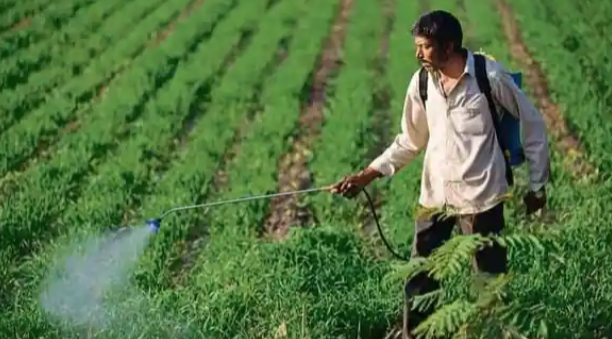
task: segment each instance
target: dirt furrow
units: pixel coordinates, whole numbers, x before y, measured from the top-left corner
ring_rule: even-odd
[[[199,0],[192,3],[181,12],[178,17],[169,24],[165,29],[157,31],[154,38],[149,42],[149,47],[154,46],[153,47],[157,46],[170,36],[175,29],[178,24],[183,21],[195,10],[203,5],[206,0]]]
[[[7,27],[4,31],[0,32],[0,39],[4,38],[8,35],[17,31],[26,29],[27,28],[32,24],[34,13],[32,15],[26,16],[23,17],[9,27]],[[7,9],[7,11],[11,10],[13,9]]]
[[[12,26],[11,25],[11,30],[14,31],[24,29],[31,25],[32,21],[32,18],[30,17],[25,17],[21,19],[16,23]]]
[[[327,79],[331,77],[341,62],[341,57],[340,53],[343,45],[349,14],[353,4],[353,0],[340,0],[340,8],[333,23],[331,33],[327,40],[319,59],[318,66],[312,77],[307,100],[302,107],[299,123],[299,131],[292,143],[291,150],[279,158],[278,171],[278,192],[285,192],[307,188],[311,183],[311,177],[306,164],[312,140],[318,135],[323,118],[323,112],[326,101],[326,87]],[[264,222],[264,229],[268,235],[279,239],[286,235],[290,226],[296,224],[304,225],[308,220],[311,213],[305,208],[299,207],[299,200],[297,196],[283,196],[274,198],[271,202],[270,210]]]
[[[531,54],[523,40],[518,25],[511,8],[505,0],[495,0],[495,3],[501,15],[504,32],[509,42],[512,54],[515,59],[520,62],[525,70],[525,79],[529,86],[532,90],[538,106],[542,112],[549,129],[555,139],[555,146],[559,148],[561,153],[566,155],[566,168],[578,179],[588,176],[596,173],[596,168],[586,160],[586,153],[578,138],[571,132],[563,118],[558,105],[552,101],[549,94],[546,78],[539,64]]]

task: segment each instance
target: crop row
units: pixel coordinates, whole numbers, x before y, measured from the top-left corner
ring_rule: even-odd
[[[376,72],[372,65],[375,65],[380,53],[379,48],[384,26],[384,17],[381,11],[381,4],[375,1],[366,1],[354,9],[344,47],[343,67],[338,76],[331,83],[333,87],[333,97],[328,100],[328,111],[320,136],[313,147],[314,152],[312,160],[308,164],[309,168],[314,174],[314,181],[316,186],[325,186],[336,182],[344,176],[356,171],[364,162],[365,156],[373,146],[371,123],[374,104],[372,93],[377,89],[374,84]],[[317,195],[313,197],[312,203],[317,219],[325,223],[340,223],[354,225],[354,219],[348,216],[356,214],[356,204],[352,201],[348,201],[327,195]],[[361,16],[368,17],[367,12],[375,14],[366,19]]]
[[[241,125],[249,124],[249,117],[258,106],[258,97],[263,81],[269,76],[270,68],[274,69],[277,65],[279,47],[290,37],[307,1],[297,2],[283,0],[273,6],[264,16],[257,12],[262,12],[267,4],[263,2],[257,3],[258,11],[251,10],[256,15],[248,19],[258,23],[257,31],[245,52],[230,66],[218,86],[214,87],[210,93],[211,101],[207,108],[207,113],[197,123],[187,143],[185,151],[160,181],[158,187],[143,206],[140,215],[156,216],[172,206],[191,204],[205,197],[211,197],[211,190],[215,172]],[[202,211],[188,211],[168,216],[164,221],[164,226],[151,248],[151,254],[144,266],[142,280],[148,286],[167,287],[171,282],[175,264],[181,264],[181,255],[185,254],[184,243],[190,240],[190,234],[200,232]],[[240,153],[245,148],[250,149],[250,141],[240,139]],[[254,162],[258,161],[255,154],[248,154],[249,161]],[[207,132],[210,126],[219,126],[214,133]],[[239,165],[245,173],[250,173],[248,168]]]
[[[129,206],[149,189],[156,184],[156,169],[171,159],[169,155],[175,147],[177,138],[192,110],[197,109],[198,91],[210,84],[231,53],[238,45],[245,31],[251,30],[255,22],[247,16],[258,16],[261,10],[255,1],[249,5],[242,5],[230,11],[227,17],[222,22],[215,25],[215,29],[209,40],[200,43],[194,53],[188,55],[184,62],[180,64],[173,78],[158,90],[157,95],[144,106],[143,119],[138,125],[132,127],[130,137],[120,143],[116,152],[111,158],[96,169],[97,174],[89,179],[76,203],[63,214],[57,226],[63,230],[78,225],[81,230],[84,224],[102,227],[121,224],[123,216]],[[197,18],[202,25],[211,25],[220,18],[212,16],[207,18]]]
[[[117,13],[114,18],[98,17],[99,22],[86,16],[85,20],[92,20],[81,24],[73,23],[84,31],[92,30],[92,27],[83,27],[83,25],[104,24],[97,36],[104,35],[111,37],[106,43],[95,46],[80,46],[74,43],[72,48],[67,48],[57,41],[51,38],[33,46],[34,51],[26,51],[7,61],[7,66],[3,71],[4,81],[11,84],[0,93],[0,132],[5,130],[38,105],[43,102],[50,89],[63,83],[79,74],[81,69],[96,56],[97,52],[110,46],[122,37],[121,33],[137,20],[146,14],[156,2],[132,2],[129,6]],[[94,5],[90,9],[95,13],[105,13]],[[85,43],[86,39],[94,39],[97,35],[89,36],[80,41]],[[27,79],[27,83],[16,83]],[[111,7],[105,11],[113,11]],[[113,5],[125,4],[119,2]],[[99,2],[95,4],[107,3],[108,2]],[[110,0],[108,4],[113,4]]]
[[[210,336],[236,337],[268,337],[280,326],[287,329],[290,337],[336,337],[357,331],[360,326],[363,334],[370,330],[369,325],[380,317],[381,301],[375,297],[376,289],[366,277],[378,278],[371,265],[356,253],[354,238],[320,229],[291,234],[286,242],[276,243],[256,239],[269,206],[269,200],[211,209],[206,219],[209,241],[197,260],[186,285],[191,288],[180,298],[185,304],[195,296],[199,301],[189,315],[197,322],[202,322]],[[307,14],[327,21],[327,25],[315,22],[302,22],[291,44],[309,46],[309,62],[290,48],[288,57],[264,91],[264,109],[259,120],[251,127],[227,173],[229,186],[217,195],[215,199],[230,199],[246,193],[263,193],[276,187],[277,159],[291,147],[283,141],[298,127],[302,86],[307,83],[309,74],[303,65],[314,65],[317,49],[322,47],[333,17],[335,4],[316,1],[317,13]],[[356,1],[350,15],[344,63],[339,76],[354,80],[353,85],[363,82],[361,68],[370,66],[361,62],[363,54],[376,56],[379,44],[369,45],[382,32],[383,24],[380,1]],[[302,35],[304,31],[321,36],[317,39]],[[367,303],[355,303],[369,294]],[[337,155],[330,154],[327,161],[333,161]],[[302,39],[312,39],[310,43],[301,43]],[[332,114],[339,115],[340,111],[334,110]],[[379,20],[371,19],[378,14]]]
[[[612,167],[612,157],[607,148],[607,140],[612,132],[612,124],[608,112],[612,106],[612,93],[609,86],[609,78],[612,73],[612,68],[608,51],[611,40],[608,35],[602,34],[605,29],[601,23],[591,22],[592,18],[583,13],[596,11],[609,15],[612,11],[612,7],[599,3],[586,4],[569,2],[552,3],[545,1],[537,1],[532,4],[534,13],[525,13],[526,3],[521,1],[510,5],[518,11],[517,19],[521,27],[523,37],[531,52],[540,63],[548,79],[548,86],[553,98],[561,105],[565,117],[586,146],[593,161],[608,172]],[[526,22],[534,18],[542,18],[536,23]],[[574,65],[563,70],[560,65]]]
[[[105,84],[117,73],[133,64],[133,58],[144,50],[151,34],[165,26],[183,9],[194,0],[178,0],[170,2],[166,2],[144,18],[140,23],[133,28],[127,36],[123,37],[119,31],[114,31],[111,36],[122,37],[104,53],[90,63],[80,75],[70,79],[60,87],[53,90],[45,104],[40,106],[3,133],[0,137],[0,148],[3,154],[0,164],[0,175],[4,175],[13,170],[35,153],[38,148],[46,144],[53,144],[59,136],[61,129],[70,121],[84,119],[92,106],[89,102],[101,86]],[[89,45],[85,48],[91,48],[95,46]],[[144,54],[152,53],[149,51]]]
[[[0,45],[0,57],[4,58],[16,52],[21,49],[26,47],[30,44],[48,37],[54,31],[68,20],[80,9],[90,5],[96,0],[67,0],[69,1],[57,2],[52,4],[45,8],[44,12],[36,14],[29,25],[23,29],[6,32]],[[36,5],[34,6],[39,8],[42,6]],[[40,4],[43,1],[37,0]]]
[[[538,105],[537,99],[533,95],[534,90],[526,79],[526,75],[529,70],[522,67],[522,63],[512,57],[511,50],[508,44],[508,39],[505,35],[502,20],[494,3],[485,2],[484,4],[473,4],[469,2],[466,6],[468,23],[476,29],[480,27],[490,27],[494,28],[486,32],[479,32],[476,36],[467,38],[478,42],[477,48],[481,48],[486,52],[492,55],[504,65],[509,70],[522,72],[524,76],[523,89],[530,97],[533,102]],[[551,208],[555,208],[561,200],[557,200],[558,194],[569,188],[571,179],[567,169],[563,164],[566,157],[571,157],[571,154],[561,154],[556,147],[550,147],[552,159],[551,183],[549,187]],[[518,195],[509,202],[508,225],[520,227],[526,222],[519,212],[521,201]],[[515,192],[520,194],[521,187],[526,185],[528,178],[528,164],[515,170],[517,181]],[[568,105],[567,96],[570,92],[575,93],[574,89],[564,93],[562,97],[557,97],[554,88],[551,94],[551,100],[560,104],[561,111],[559,113],[563,115],[567,114]],[[543,69],[549,88],[553,88],[557,85],[552,73],[546,69],[547,60],[540,60],[540,65]],[[528,25],[519,25],[524,38],[529,39],[533,36]],[[536,44],[526,40],[527,47],[531,51],[539,50]],[[559,142],[554,137],[554,131],[549,128],[549,143]],[[516,11],[517,18],[527,15],[534,15],[538,12],[528,14],[524,11]],[[547,55],[556,55],[548,50]],[[554,64],[561,64],[558,60]]]
[[[185,304],[194,294],[204,300],[189,314],[196,321],[204,323],[207,335],[231,337],[238,335],[267,336],[278,324],[274,319],[282,320],[288,324],[296,324],[298,317],[294,312],[277,317],[280,307],[285,308],[291,304],[298,311],[299,305],[309,301],[302,299],[296,304],[296,290],[283,283],[285,277],[300,277],[278,271],[288,263],[282,256],[270,257],[274,253],[256,251],[254,242],[266,212],[267,201],[256,201],[238,206],[223,207],[208,211],[206,220],[211,241],[198,257],[195,266],[189,275],[186,286],[197,287],[180,299]],[[299,122],[303,86],[309,83],[309,77],[313,75],[309,66],[316,67],[319,54],[331,29],[335,11],[339,10],[338,2],[313,0],[307,13],[302,15],[294,36],[288,47],[288,55],[271,78],[266,81],[262,95],[263,110],[242,141],[237,156],[231,163],[227,173],[229,186],[216,195],[214,199],[229,199],[248,193],[263,193],[276,187],[277,158],[290,149],[285,138],[295,132]],[[287,289],[291,290],[291,294],[286,294]],[[234,286],[230,290],[224,286]]]
[[[194,19],[179,23],[172,38],[166,40],[157,48],[148,50],[133,62],[134,66],[128,70],[109,89],[106,99],[96,106],[91,114],[83,119],[81,127],[77,133],[69,134],[60,140],[57,151],[49,162],[40,164],[26,173],[18,190],[12,194],[11,198],[6,200],[0,214],[2,236],[0,242],[4,250],[18,253],[32,246],[31,242],[45,227],[49,221],[57,217],[78,191],[83,177],[96,172],[99,163],[118,146],[122,134],[128,134],[132,121],[136,127],[140,123],[145,124],[151,116],[141,116],[145,104],[170,77],[175,74],[176,68],[194,48],[202,38],[214,28],[215,21],[232,7],[233,3],[212,0],[192,13]]]
[[[14,25],[19,23],[19,21],[24,19],[24,18],[42,13],[52,2],[51,0],[14,1],[5,0],[0,7],[0,12],[3,14],[0,18],[0,32],[4,34]]]
[[[590,27],[597,32],[599,37],[605,41],[612,41],[610,37],[607,33],[612,26],[612,23],[607,19],[612,9],[608,3],[600,3],[597,1],[591,0],[582,1],[582,6],[577,6],[572,9],[582,14],[582,19],[584,24]]]
[[[274,88],[265,85],[268,98],[273,93],[280,93],[286,85],[295,84],[289,87],[297,109],[293,117],[295,122],[287,127],[294,127],[299,113],[299,95],[310,71],[303,63],[313,64],[331,22],[332,10],[325,12],[322,8],[332,9],[333,4],[323,0],[316,4],[317,11],[308,10],[308,6],[296,6],[296,2],[282,1],[266,13],[267,1],[259,0],[245,3],[229,15],[236,15],[216,28],[210,40],[229,47],[234,46],[240,36],[236,22],[243,21],[247,28],[254,24],[259,25],[258,34],[254,36],[249,47],[227,71],[217,89],[211,95],[211,103],[202,117],[196,122],[185,149],[181,151],[179,157],[155,185],[154,195],[146,198],[143,209],[156,215],[173,204],[188,203],[197,199],[206,182],[212,180],[212,173],[237,127],[245,118],[245,110],[250,108],[249,102],[256,100],[257,90],[269,68],[278,65],[278,47],[283,48],[290,33],[294,31],[294,22],[300,19],[300,32],[290,44],[286,61],[290,61],[291,68],[280,67],[273,80]],[[47,323],[36,310],[32,307],[6,323],[14,326],[19,324],[28,329],[44,327]],[[96,231],[106,225],[87,223],[83,225],[68,225],[67,238],[81,232]],[[178,104],[184,111],[190,98],[194,101],[197,83],[185,83],[192,91],[186,90],[179,95],[187,102]],[[162,237],[169,237],[169,233],[179,230],[169,216],[157,240],[163,243]],[[188,59],[203,69],[203,73],[214,73],[214,68],[203,63],[197,63],[195,55]],[[39,263],[30,262],[22,268],[41,269],[46,257],[41,256],[36,259]],[[131,322],[129,327],[145,333],[141,326],[148,326],[152,319],[146,318],[146,325],[138,321]],[[266,126],[267,120],[256,120],[257,127],[262,124],[271,132],[275,131],[274,126]],[[200,51],[210,58],[215,51],[204,47]],[[47,247],[46,254],[50,254],[63,239]],[[191,81],[200,82],[198,71],[190,74]],[[249,89],[238,96],[233,89],[237,87]],[[295,69],[302,73],[301,84],[295,78]],[[247,153],[238,165],[251,159]],[[153,251],[154,261],[162,252]],[[211,126],[223,126],[212,133]],[[222,139],[221,131],[226,131],[225,143]],[[43,333],[48,337],[54,331],[48,330]],[[91,211],[83,208],[84,217]],[[157,300],[163,298],[162,293],[157,293]],[[26,311],[34,311],[28,317]],[[212,329],[207,325],[207,332]]]
[[[371,248],[366,245],[368,241],[360,237],[359,210],[365,200],[362,195],[354,201],[330,195],[315,195],[308,202],[313,208],[319,225],[306,237],[314,248],[307,251],[322,251],[325,256],[312,262],[313,253],[298,259],[300,264],[306,266],[308,280],[314,280],[315,286],[309,290],[313,297],[326,300],[309,310],[309,317],[317,317],[321,323],[326,317],[333,320],[309,329],[319,337],[333,337],[336,333],[349,337],[383,337],[389,320],[393,319],[398,309],[398,291],[385,289],[380,282],[385,270],[386,262],[376,262],[370,254]],[[315,145],[313,158],[309,163],[316,187],[338,182],[343,176],[357,172],[372,160],[367,158],[379,141],[371,121],[385,118],[374,114],[386,114],[377,105],[372,94],[381,89],[376,84],[377,70],[373,67],[380,56],[380,43],[384,33],[385,20],[380,1],[365,1],[356,3],[349,25],[344,50],[343,66],[333,84],[333,98],[329,99],[329,110],[320,136]],[[412,8],[412,3],[397,1],[395,5],[398,14],[417,13]],[[389,41],[390,61],[397,57],[395,41],[391,36]],[[386,69],[388,73],[400,78],[402,73],[392,73],[393,69]],[[401,25],[392,27],[392,31],[403,30]],[[320,267],[318,260],[323,260],[328,267]],[[406,46],[404,29],[401,44]]]
[[[517,328],[526,336],[541,335],[542,321],[546,324],[549,337],[584,337],[608,328],[606,319],[612,316],[609,309],[598,305],[611,303],[612,277],[608,271],[600,269],[610,265],[609,246],[612,235],[612,215],[606,212],[612,199],[609,180],[592,185],[572,182],[563,165],[564,158],[571,155],[559,153],[555,148],[551,148],[553,159],[552,181],[548,188],[550,210],[558,217],[547,225],[540,238],[551,237],[554,243],[545,254],[516,250],[511,251],[511,268],[515,277],[507,292],[514,297],[510,306],[518,320],[522,320]],[[586,143],[589,153],[602,168],[608,170],[610,157],[605,151],[605,141],[608,137],[608,124],[601,114],[605,113],[606,97],[598,90],[596,77],[594,82],[584,81],[588,68],[575,67],[577,58],[581,64],[590,58],[581,51],[569,48],[563,43],[576,37],[576,32],[589,26],[590,18],[582,18],[577,15],[580,11],[568,3],[555,3],[557,14],[542,9],[544,1],[530,3],[521,0],[509,3],[514,10],[525,44],[543,69],[553,101],[559,103],[563,115],[575,126],[580,129],[581,140]],[[477,1],[467,7],[478,34],[488,41],[504,41],[500,15],[494,15],[497,8],[489,1]],[[500,43],[491,43],[491,52],[508,65],[515,65],[508,56],[510,49]],[[593,35],[581,35],[578,41],[587,45],[593,44],[599,46],[592,52],[602,57],[600,37]],[[512,229],[518,232],[529,231],[523,218],[511,214],[508,223]],[[475,19],[483,17],[489,18],[486,32],[482,30],[481,22]],[[557,21],[560,17],[575,18],[571,25]],[[598,6],[599,10],[610,13],[612,7]],[[598,72],[604,75],[607,70],[598,66]],[[516,197],[514,205],[518,205],[521,197]]]
[[[26,80],[30,73],[45,66],[54,56],[56,57],[66,52],[64,43],[72,43],[82,37],[86,38],[102,24],[106,20],[108,15],[119,9],[122,3],[114,0],[112,1],[96,2],[92,5],[84,8],[76,12],[75,16],[65,25],[56,30],[47,38],[32,44],[26,48],[13,52],[4,62],[4,66],[0,72],[0,89],[5,90],[9,88],[13,88],[20,83]]]
[[[156,158],[148,158],[147,154],[164,154],[170,152],[173,139],[181,129],[182,123],[190,112],[190,106],[195,103],[197,89],[209,82],[222,65],[230,52],[237,44],[244,29],[250,29],[257,23],[256,19],[265,9],[265,1],[261,0],[263,6],[251,1],[231,11],[229,17],[216,27],[211,39],[201,43],[195,52],[189,55],[183,64],[179,66],[173,79],[162,87],[155,98],[148,102],[144,109],[141,121],[134,129],[132,136],[121,143],[115,155],[97,169],[97,175],[88,181],[79,198],[73,203],[66,205],[66,210],[57,222],[52,222],[44,232],[60,233],[60,239],[88,232],[95,232],[105,227],[120,223],[125,209],[130,206],[131,200],[140,193],[138,189],[147,184],[151,171],[156,165]],[[200,15],[189,20],[203,26],[209,26],[219,19],[219,14],[229,9],[233,4],[210,0],[205,7],[207,15]],[[43,252],[19,269],[23,272],[35,272],[48,262],[48,252]],[[38,241],[44,242],[44,234],[39,233],[31,235]],[[208,60],[208,63],[200,63],[202,59]]]
[[[406,256],[410,253],[413,231],[413,207],[418,200],[423,159],[423,155],[419,154],[412,162],[391,178],[387,179],[381,179],[383,205],[380,209],[380,223],[385,237],[399,255]],[[414,44],[406,42],[406,32],[410,32],[412,21],[403,19],[404,13],[413,13],[414,18],[422,9],[417,2],[409,2],[397,1],[395,15],[394,26],[390,36],[389,51],[389,61],[386,74],[391,88],[390,104],[391,124],[391,139],[401,132],[400,124],[409,81],[414,73],[420,66],[414,57],[407,60],[405,56],[415,56]],[[387,140],[386,146],[390,145],[393,140]]]

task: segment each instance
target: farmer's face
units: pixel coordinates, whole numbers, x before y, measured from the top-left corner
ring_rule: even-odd
[[[415,43],[415,47],[416,57],[423,67],[429,71],[438,70],[444,67],[446,61],[448,57],[448,53],[437,46],[429,39],[421,36],[417,36],[414,41]]]

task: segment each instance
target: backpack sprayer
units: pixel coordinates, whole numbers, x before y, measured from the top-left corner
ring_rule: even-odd
[[[200,208],[214,207],[222,205],[237,203],[261,199],[265,199],[283,196],[316,192],[327,191],[331,188],[327,186],[325,187],[315,188],[278,193],[250,196],[208,203],[175,207],[170,209],[161,214],[158,218],[152,218],[146,219],[146,224],[149,229],[156,233],[159,231],[162,219],[171,213],[184,210]],[[409,261],[409,259],[396,253],[391,247],[384,236],[375,209],[374,204],[364,187],[362,191],[365,195],[368,201],[369,208],[373,216],[379,233],[387,249],[397,258],[405,261]]]

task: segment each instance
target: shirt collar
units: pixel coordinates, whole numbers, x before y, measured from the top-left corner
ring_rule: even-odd
[[[464,48],[462,53],[466,53],[467,59],[466,57],[466,61],[463,72],[463,75],[467,74],[475,78],[476,76],[474,61],[474,53],[469,50]],[[438,74],[434,73],[434,77],[438,78]]]

